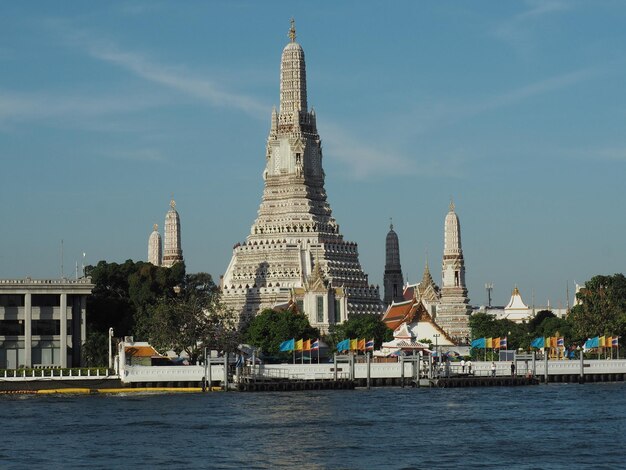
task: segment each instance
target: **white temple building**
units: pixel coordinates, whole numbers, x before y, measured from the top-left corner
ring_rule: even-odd
[[[468,344],[470,335],[469,318],[472,310],[469,304],[468,293],[465,282],[465,267],[461,239],[461,232],[459,219],[452,201],[445,219],[444,234],[444,250],[442,266],[442,282],[440,302],[437,308],[435,319],[438,325],[442,327],[454,340],[458,344]]]
[[[170,202],[170,208],[166,214],[165,218],[164,231],[165,238],[164,243],[164,250],[163,248],[161,236],[158,230],[158,225],[154,223],[153,230],[148,241],[148,261],[156,266],[172,267],[176,262],[183,261],[181,242],[181,231],[180,218],[176,208],[176,204],[173,197]]]
[[[381,313],[382,307],[378,287],[370,285],[359,261],[357,244],[343,239],[336,221],[333,217],[324,186],[325,176],[321,140],[317,131],[315,111],[308,109],[304,50],[296,41],[296,31],[292,20],[288,43],[282,51],[280,75],[280,108],[271,112],[271,125],[265,151],[264,190],[257,217],[244,244],[235,244],[231,261],[221,281],[222,299],[226,306],[238,312],[243,323],[261,310],[291,301],[307,314],[312,325],[326,331],[330,324],[344,321],[353,315]]]
[[[555,308],[550,305],[550,301],[547,302],[547,305],[537,306],[533,304],[530,306],[525,303],[517,286],[516,285],[512,291],[510,299],[506,306],[502,307],[495,306],[489,307],[482,306],[478,308],[474,309],[473,313],[486,313],[493,316],[498,320],[507,319],[517,323],[521,323],[529,321],[539,312],[543,310],[550,310],[555,316],[563,318],[567,316],[569,309],[560,307]]]
[[[148,244],[148,262],[156,266],[161,266],[162,262],[162,239],[160,234],[158,231],[158,224],[154,224],[153,231],[150,236]]]

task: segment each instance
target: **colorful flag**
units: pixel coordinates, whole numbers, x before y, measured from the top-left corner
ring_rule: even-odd
[[[556,348],[557,346],[558,338],[556,337],[551,337],[550,340],[550,345],[552,348]]]
[[[537,337],[539,338],[535,338],[531,343],[531,347],[538,348],[536,349],[544,348],[545,344],[545,338],[541,337]]]
[[[279,351],[284,352],[290,352],[294,350],[294,339],[293,339],[282,342],[280,345],[279,350]]]
[[[302,351],[303,349],[303,341],[302,339],[295,341],[295,351]]]
[[[360,351],[365,351],[366,345],[366,340],[364,339],[358,339],[357,345],[357,349]]]
[[[357,350],[358,348],[358,339],[350,339],[350,345],[349,349],[352,350]]]
[[[311,345],[311,350],[319,350],[319,339],[316,339]]]
[[[486,338],[480,338],[473,340],[471,343],[471,348],[486,348]]]
[[[494,346],[493,345],[492,338],[486,338],[486,341],[485,348],[490,349]]]
[[[600,338],[599,336],[598,347],[604,347],[605,345],[605,336],[601,336]]]
[[[564,337],[559,337],[557,340],[557,347],[564,347]]]
[[[605,336],[605,347],[612,347],[612,338],[611,336],[607,336],[606,338]]]
[[[338,352],[342,352],[346,351],[350,349],[350,339],[345,339],[337,344],[337,350]]]
[[[612,346],[614,347],[618,347],[619,345],[618,338],[620,337],[614,336],[616,337],[612,337]]]
[[[589,338],[585,343],[584,348],[587,349],[595,348],[599,347],[599,337],[595,336],[597,337],[591,338]]]
[[[367,341],[365,347],[366,350],[374,350],[374,339],[370,339],[372,340]]]
[[[311,341],[312,340],[308,339],[303,342],[303,351],[310,351],[311,349]]]
[[[498,337],[496,338],[492,338],[492,345],[493,349],[500,349],[500,338]]]
[[[507,338],[506,336],[502,338],[500,338],[500,348],[503,349],[507,349],[508,345],[507,342]]]

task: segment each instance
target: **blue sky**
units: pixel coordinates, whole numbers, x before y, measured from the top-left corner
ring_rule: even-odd
[[[361,262],[372,283],[382,283],[385,239],[391,216],[399,237],[404,275],[414,282],[420,278],[427,254],[436,281],[440,279],[444,219],[452,197],[460,218],[471,303],[485,304],[485,282],[494,282],[494,302],[505,303],[516,284],[527,302],[565,304],[566,283],[583,282],[594,274],[623,272],[626,262],[625,235],[626,115],[626,4],[618,1],[555,1],[396,2],[268,2],[246,1],[202,2],[8,2],[0,18],[0,133],[2,228],[0,232],[0,278],[60,276],[60,242],[64,240],[64,273],[71,276],[85,251],[87,263],[147,259],[147,239],[155,222],[161,227],[173,192],[181,218],[183,249],[189,272],[206,271],[218,279],[229,263],[232,246],[247,236],[261,199],[264,152],[272,105],[278,104],[279,64],[292,15],[306,55],[309,105],[315,107],[324,147],[327,196],[345,239],[358,242]]]

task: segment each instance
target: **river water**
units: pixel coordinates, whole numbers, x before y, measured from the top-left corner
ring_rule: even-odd
[[[588,466],[592,468],[626,468],[626,384],[554,384],[515,388],[421,389],[381,388],[369,390],[246,393],[86,395],[32,396],[0,396],[2,432],[0,440],[0,468],[243,468],[354,469],[370,468],[407,469],[491,468],[554,469]]]

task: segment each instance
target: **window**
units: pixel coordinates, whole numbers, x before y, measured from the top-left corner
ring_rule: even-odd
[[[0,307],[24,307],[24,294],[4,294],[0,296]]]
[[[341,301],[337,299],[335,301],[335,322],[337,323],[341,323]]]
[[[22,320],[0,320],[0,335],[5,336],[17,336],[24,335],[24,326]]]
[[[32,307],[56,307],[60,306],[60,296],[51,294],[32,294]]]
[[[324,321],[324,298],[321,296],[317,296],[317,322],[319,323],[323,323]]]
[[[44,336],[49,335],[60,335],[60,320],[53,320],[47,319],[45,320],[32,320],[32,335],[40,335]]]

